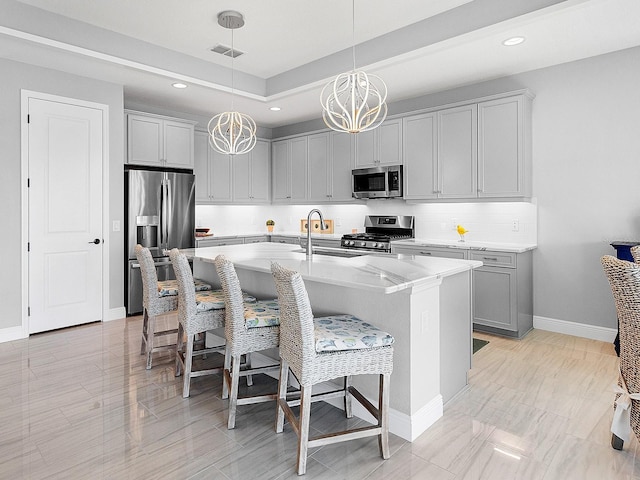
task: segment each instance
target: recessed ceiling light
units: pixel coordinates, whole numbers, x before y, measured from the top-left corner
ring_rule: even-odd
[[[513,46],[518,45],[524,42],[525,38],[521,36],[517,36],[506,39],[501,43],[506,46]]]
[[[280,111],[281,109],[280,107],[274,106],[269,108],[271,109],[269,110],[274,111]]]
[[[187,88],[187,85],[183,83],[174,83],[171,85],[175,88],[179,89],[183,89]]]

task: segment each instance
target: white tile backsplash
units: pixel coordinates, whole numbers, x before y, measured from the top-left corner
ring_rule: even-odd
[[[409,204],[401,200],[373,200],[362,204],[352,205],[268,205],[261,206],[203,205],[196,206],[196,226],[210,227],[215,235],[228,235],[267,232],[265,221],[272,218],[275,222],[274,233],[292,233],[299,232],[301,219],[306,218],[310,209],[319,208],[326,219],[333,219],[335,234],[351,233],[352,229],[364,230],[364,216],[370,214],[393,215],[415,215],[416,237],[443,240],[457,240],[459,236],[453,227],[453,220],[462,225],[470,232],[465,235],[469,241],[477,241],[515,243],[537,243],[537,207],[534,203],[520,202],[448,203]],[[518,231],[513,231],[514,219],[518,222]],[[340,226],[335,223],[336,219],[340,219]]]

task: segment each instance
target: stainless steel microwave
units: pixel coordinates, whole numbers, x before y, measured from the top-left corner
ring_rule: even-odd
[[[392,166],[358,169],[352,170],[352,193],[354,198],[389,198],[402,197],[402,166]]]

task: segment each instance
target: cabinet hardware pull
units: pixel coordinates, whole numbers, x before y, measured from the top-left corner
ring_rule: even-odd
[[[433,253],[429,252],[420,251],[420,254],[429,256],[432,255],[432,254]]]
[[[483,257],[483,260],[496,261],[498,261],[498,258],[496,257]]]

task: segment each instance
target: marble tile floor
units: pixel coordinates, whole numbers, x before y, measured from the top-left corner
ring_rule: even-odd
[[[28,339],[0,344],[0,477],[16,479],[277,479],[298,478],[294,471],[296,439],[289,426],[280,436],[273,433],[274,403],[240,407],[236,430],[226,430],[226,401],[221,400],[221,376],[195,378],[190,399],[182,399],[182,378],[175,379],[172,353],[157,353],[152,370],[146,371],[140,349],[141,317],[132,318],[93,324],[33,336]],[[611,388],[616,379],[617,360],[611,344],[536,330],[520,341],[481,334],[474,335],[491,342],[474,355],[469,387],[445,406],[445,415],[412,444],[391,435],[391,459],[381,460],[375,437],[310,450],[306,479],[428,479],[432,480],[527,479],[640,479],[640,447],[634,437],[620,453],[609,446],[613,395]],[[313,407],[311,430],[322,433],[363,422],[357,418],[346,420],[341,410],[321,402]],[[256,376],[253,391],[275,389],[275,380],[263,375]],[[204,361],[221,362],[221,356],[214,355]],[[165,320],[169,325],[176,320],[169,316]]]

